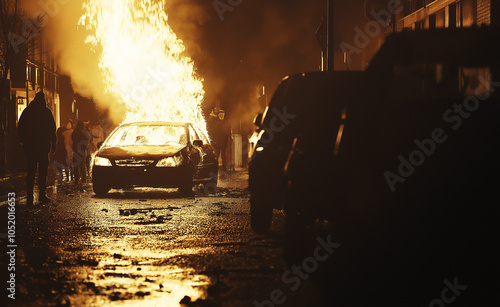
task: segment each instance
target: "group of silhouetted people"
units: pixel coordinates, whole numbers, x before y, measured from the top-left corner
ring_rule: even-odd
[[[60,182],[65,181],[69,182],[73,181],[75,184],[86,183],[89,175],[91,153],[97,150],[97,142],[103,141],[103,132],[98,122],[91,127],[79,119],[75,127],[71,120],[63,127],[56,130],[56,126],[52,112],[46,105],[44,92],[38,92],[33,100],[23,112],[19,120],[18,129],[18,136],[26,155],[27,163],[27,175],[26,179],[27,197],[27,206],[33,205],[33,192],[36,172],[38,167],[39,203],[46,203],[51,202],[46,193],[47,183],[46,185],[49,163],[49,154],[53,153],[52,165],[56,171]]]
[[[77,123],[75,128],[72,121],[70,120],[64,127],[60,127],[57,131],[57,143],[53,161],[54,168],[58,174],[58,178],[60,182],[68,181],[66,182],[74,181],[77,185],[80,181],[85,184],[89,175],[90,159],[90,155],[93,142],[93,135],[88,124],[80,120]]]

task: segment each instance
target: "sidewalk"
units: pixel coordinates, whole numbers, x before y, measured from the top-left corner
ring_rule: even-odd
[[[25,196],[26,192],[26,187],[25,189],[26,183],[25,184],[26,176],[25,171],[20,173],[15,173],[9,174],[4,178],[0,178],[0,203],[6,201],[8,197],[8,193],[16,192],[16,198],[19,198],[21,196]]]
[[[22,199],[26,197],[26,172],[19,172],[17,173],[8,174],[5,178],[0,178],[0,206],[1,206],[7,203],[8,193],[16,192],[16,200]],[[54,185],[55,181],[55,174],[53,170],[49,168],[47,179],[47,189]],[[35,181],[34,193],[37,193],[38,189],[38,172]]]
[[[225,171],[219,171],[219,179],[218,188],[237,188],[244,189],[248,187],[248,168],[236,168],[235,170]]]

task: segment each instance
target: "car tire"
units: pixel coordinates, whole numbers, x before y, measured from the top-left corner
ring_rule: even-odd
[[[211,178],[210,183],[216,187],[218,183],[218,169],[216,169],[212,172],[211,173]]]
[[[260,197],[254,193],[250,196],[251,212],[251,226],[254,231],[258,233],[264,233],[269,231],[272,221],[273,211],[273,207],[270,203],[266,201],[264,197]]]
[[[218,181],[218,167],[216,166],[210,173],[210,179],[208,182],[204,183],[204,187],[203,185],[205,195],[218,193],[216,192],[219,190],[217,189]]]
[[[285,233],[287,236],[294,237],[305,232],[306,229],[314,224],[315,217],[316,217],[312,211],[307,211],[307,208],[301,208],[301,204],[306,204],[309,202],[300,195],[306,195],[303,193],[295,193],[289,190],[285,196]],[[297,189],[294,191],[297,192]]]
[[[193,177],[192,175],[185,179],[184,182],[179,187],[179,192],[180,192],[182,196],[191,196],[193,193],[193,189],[192,191],[193,185]]]
[[[102,184],[98,184],[100,183],[93,182],[93,189],[94,193],[98,196],[104,196],[109,192],[110,188],[109,186]]]

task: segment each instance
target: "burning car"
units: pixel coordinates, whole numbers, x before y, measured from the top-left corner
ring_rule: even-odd
[[[214,150],[209,141],[208,137],[190,123],[168,122],[139,122],[125,124],[115,129],[99,148],[93,159],[92,166],[92,177],[94,193],[98,195],[104,195],[112,188],[141,187],[164,188],[178,188],[183,195],[191,195],[193,184],[198,183],[211,184],[216,187],[218,175],[218,167]]]

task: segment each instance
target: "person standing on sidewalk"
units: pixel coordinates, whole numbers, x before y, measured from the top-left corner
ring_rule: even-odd
[[[27,175],[26,179],[27,197],[26,205],[33,206],[33,191],[36,172],[38,168],[39,203],[49,203],[51,199],[46,196],[46,184],[49,162],[49,151],[54,152],[56,147],[56,126],[52,112],[46,105],[45,96],[43,92],[38,92],[33,100],[23,112],[19,120],[18,127],[18,136],[26,155],[27,163]]]

